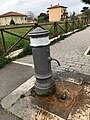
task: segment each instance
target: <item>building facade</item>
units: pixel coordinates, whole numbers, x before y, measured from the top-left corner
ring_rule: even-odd
[[[0,25],[10,25],[12,22],[13,20],[13,23],[18,24],[26,23],[27,22],[26,19],[26,15],[16,12],[12,12],[14,11],[10,12],[0,15]]]
[[[60,6],[59,4],[54,6],[50,5],[52,6],[48,8],[49,12],[48,10],[49,18],[49,22],[55,22],[59,21],[64,20],[67,14],[66,9],[68,8],[64,6]]]

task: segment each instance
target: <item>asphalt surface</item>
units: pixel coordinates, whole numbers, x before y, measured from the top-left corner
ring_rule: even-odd
[[[14,115],[8,112],[1,108],[1,105],[0,108],[0,120],[22,120],[20,119]]]
[[[32,67],[21,65],[13,63],[7,65],[2,69],[0,69],[0,100],[1,100],[6,96],[9,94],[18,87],[31,77],[33,76],[34,71]],[[9,113],[5,110],[1,108],[1,104],[0,106],[0,120],[20,120],[19,118],[15,116],[10,113]]]

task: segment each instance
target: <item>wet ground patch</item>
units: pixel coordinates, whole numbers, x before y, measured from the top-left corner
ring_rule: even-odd
[[[51,95],[47,97],[42,97],[37,95],[35,92],[34,88],[32,88],[31,92],[31,96],[33,96],[32,99],[32,104],[34,104],[48,111],[61,117],[65,119],[67,119],[67,118],[71,111],[74,105],[77,101],[79,96],[79,94],[82,90],[84,88],[80,85],[79,85],[65,81],[67,82],[64,82],[64,89],[61,82],[59,81],[57,81],[56,84],[56,90],[55,94]]]

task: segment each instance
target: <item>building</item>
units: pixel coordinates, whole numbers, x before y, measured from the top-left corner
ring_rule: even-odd
[[[57,5],[53,5],[55,6],[50,5],[52,6],[46,9],[50,10],[48,11],[49,17],[49,22],[54,22],[64,20],[65,18],[68,13],[66,11],[67,7],[63,6],[60,6],[59,4]]]
[[[26,23],[26,15],[16,12],[10,11],[12,12],[8,12],[4,14],[0,15],[0,25],[9,25],[13,23],[13,24],[16,23],[14,24],[19,24]]]

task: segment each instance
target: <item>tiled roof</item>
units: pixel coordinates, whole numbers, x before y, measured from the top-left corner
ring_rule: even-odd
[[[56,8],[60,8],[60,7],[64,8],[68,8],[65,6],[55,5],[48,8],[49,9]]]
[[[13,16],[26,16],[26,15],[16,12],[10,11],[12,12],[8,12],[4,14],[0,15],[0,17],[4,17]]]

